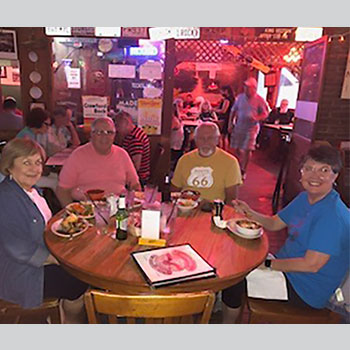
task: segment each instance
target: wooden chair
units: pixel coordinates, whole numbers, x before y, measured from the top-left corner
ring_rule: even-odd
[[[287,303],[279,301],[266,300],[251,298],[247,298],[247,304],[249,312],[249,323],[256,324],[266,323],[277,324],[336,324],[341,322],[341,316],[327,309],[319,309],[305,308],[289,305]]]
[[[210,318],[215,299],[215,294],[211,292],[192,293],[168,295],[140,295],[136,296],[126,295],[120,295],[94,290],[85,293],[85,305],[89,323],[101,323],[97,313],[107,315],[109,323],[121,323],[121,318],[126,318],[126,323],[132,324],[136,323],[136,319],[144,319],[145,323],[208,323]]]
[[[37,323],[45,323],[48,316],[50,317],[50,322],[53,324],[60,324],[61,322],[59,307],[59,300],[52,298],[47,298],[38,308],[24,309],[17,304],[11,303],[0,299],[0,324],[17,324],[22,323],[26,324]]]

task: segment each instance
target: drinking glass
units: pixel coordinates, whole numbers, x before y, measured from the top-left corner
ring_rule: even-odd
[[[170,239],[170,237],[174,230],[174,226],[175,220],[177,216],[177,209],[176,202],[172,203],[165,202],[167,203],[161,203],[161,213],[160,226],[160,230],[164,239]]]
[[[150,184],[146,184],[144,188],[144,192],[145,202],[150,204],[154,202],[156,198],[158,191],[158,186],[156,185]]]
[[[106,204],[100,204],[97,206],[95,206],[95,225],[97,229],[97,233],[100,234],[106,234],[108,233],[109,219],[110,211],[110,207],[108,203],[104,203]]]

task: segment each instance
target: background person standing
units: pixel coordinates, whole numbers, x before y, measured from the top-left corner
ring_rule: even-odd
[[[245,180],[247,166],[250,160],[251,152],[255,149],[256,139],[260,129],[260,121],[263,121],[268,115],[268,106],[265,100],[257,94],[257,81],[253,78],[249,78],[244,83],[244,92],[238,95],[236,102],[235,102],[231,111],[228,130],[231,135],[231,147],[239,159],[243,178]]]

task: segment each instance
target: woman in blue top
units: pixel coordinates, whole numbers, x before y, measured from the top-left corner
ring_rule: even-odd
[[[269,231],[278,231],[288,227],[288,238],[273,260],[267,260],[260,268],[269,268],[273,270],[282,271],[286,276],[288,292],[288,302],[317,309],[324,308],[332,295],[339,286],[349,270],[349,253],[350,221],[349,210],[340,198],[339,194],[333,189],[333,185],[339,174],[341,167],[341,158],[338,150],[330,146],[322,145],[312,147],[304,159],[300,172],[301,176],[300,181],[305,191],[300,193],[297,197],[276,215],[272,216],[266,216],[252,210],[246,203],[237,200],[233,203],[236,210],[250,218],[259,222]],[[225,323],[231,323],[238,316],[242,294],[245,288],[245,281],[237,285],[224,290],[222,298],[224,303],[223,307]]]
[[[40,145],[31,139],[23,139],[15,138],[4,146],[0,163],[0,170],[6,177],[0,184],[0,299],[18,304],[25,308],[31,308],[39,306],[45,298],[52,297],[64,299],[62,303],[67,323],[76,323],[82,319],[84,310],[81,296],[87,288],[86,284],[71,276],[59,266],[57,261],[49,252],[44,242],[43,234],[46,225],[51,216],[51,212],[45,200],[40,194],[35,185],[41,175],[46,156],[44,151]]]
[[[33,108],[26,116],[26,126],[15,136],[18,138],[28,138],[33,140],[39,143],[44,149],[48,157],[49,157],[61,150],[63,148],[58,144],[49,139],[49,135],[48,131],[50,130],[51,120],[47,111],[46,111],[41,108]]]

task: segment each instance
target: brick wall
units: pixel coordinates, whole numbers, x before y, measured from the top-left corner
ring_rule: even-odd
[[[336,146],[342,141],[350,140],[350,99],[340,99],[342,89],[346,66],[349,49],[350,36],[348,36],[344,42],[339,42],[336,37],[328,44],[323,86],[321,94],[314,134],[314,140],[325,140]]]

